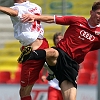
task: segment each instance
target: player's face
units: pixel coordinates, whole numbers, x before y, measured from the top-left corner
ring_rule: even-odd
[[[55,43],[57,44],[63,37],[64,36],[61,35],[57,36],[56,40],[55,38]]]
[[[97,25],[100,24],[100,9],[99,9],[95,11],[91,11],[91,17],[93,22],[91,22],[95,24],[93,25]]]

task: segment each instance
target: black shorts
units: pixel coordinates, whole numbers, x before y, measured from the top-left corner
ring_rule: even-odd
[[[53,47],[55,49],[59,52],[59,55],[57,59],[57,64],[54,66],[49,66],[48,64],[49,67],[54,73],[59,82],[59,87],[63,81],[66,80],[67,80],[73,83],[74,87],[77,88],[76,78],[77,78],[79,68],[79,64],[75,61],[69,57],[69,55],[59,48]]]

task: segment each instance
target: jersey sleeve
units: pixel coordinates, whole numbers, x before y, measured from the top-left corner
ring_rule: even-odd
[[[77,16],[56,16],[55,14],[55,19],[54,17],[55,21],[56,24],[65,25],[70,25],[76,23],[77,19]]]
[[[21,18],[23,13],[22,10],[24,8],[20,8],[16,6],[11,6],[13,7],[9,7],[11,8],[18,11],[18,13],[17,17]]]

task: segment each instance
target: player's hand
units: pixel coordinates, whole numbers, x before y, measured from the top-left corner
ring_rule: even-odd
[[[21,20],[23,22],[34,22],[34,15],[28,14],[23,14]]]
[[[41,75],[41,79],[43,82],[47,81],[46,76],[44,74],[42,77]]]

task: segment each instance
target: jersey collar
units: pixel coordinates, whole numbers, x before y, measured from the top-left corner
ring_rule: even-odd
[[[92,28],[100,27],[100,24],[99,24],[95,26],[94,27],[89,24],[88,20],[87,20],[89,27]]]

